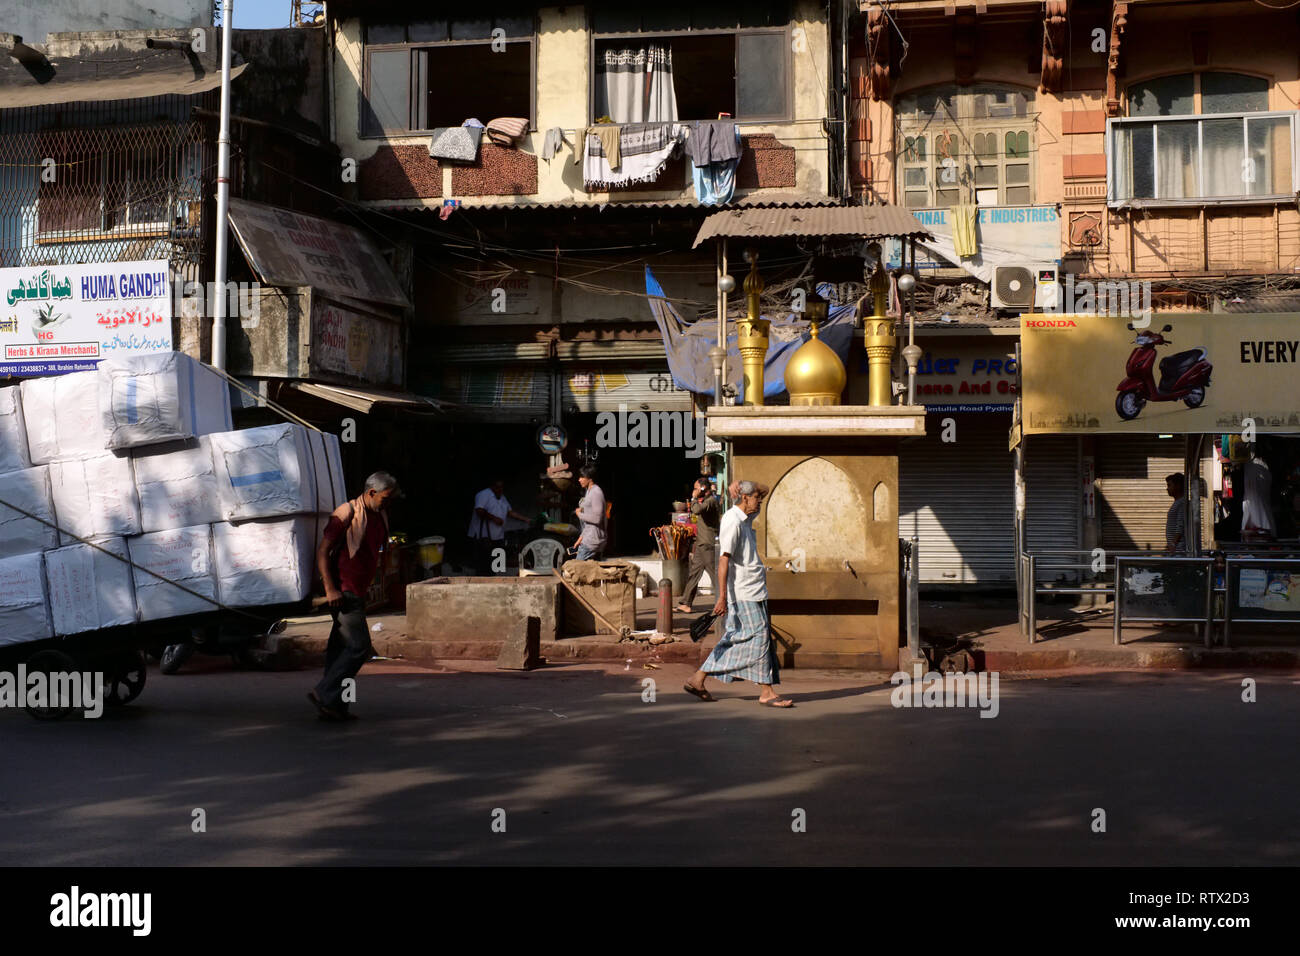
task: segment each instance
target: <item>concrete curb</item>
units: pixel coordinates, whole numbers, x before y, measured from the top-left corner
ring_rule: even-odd
[[[973,653],[978,669],[1008,673],[1081,668],[1120,670],[1145,669],[1193,669],[1234,670],[1254,668],[1300,670],[1300,650],[1263,648],[1255,649],[1246,648],[1236,649],[1193,647],[1128,648],[1121,646],[1103,649],[1035,650],[1016,651],[975,649]]]

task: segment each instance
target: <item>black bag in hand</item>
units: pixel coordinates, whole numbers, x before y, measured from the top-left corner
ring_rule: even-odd
[[[708,612],[697,619],[690,627],[691,638],[693,642],[700,642],[709,632],[718,616],[713,612]]]

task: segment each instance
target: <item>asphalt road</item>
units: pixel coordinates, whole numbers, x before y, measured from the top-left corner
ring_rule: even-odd
[[[568,864],[1275,865],[1300,863],[1300,776],[1295,747],[1300,719],[1300,678],[1291,674],[1258,674],[1258,703],[1243,703],[1240,674],[1093,674],[1000,682],[999,716],[982,719],[974,709],[903,709],[890,706],[890,687],[879,677],[787,674],[781,689],[799,702],[792,712],[759,708],[753,686],[735,683],[716,704],[700,703],[680,692],[686,666],[638,672],[578,665],[510,675],[481,664],[431,671],[374,663],[361,675],[356,723],[319,723],[304,696],[317,674],[213,671],[162,678],[154,669],[140,701],[100,719],[39,723],[19,711],[0,711],[0,865]],[[656,702],[642,701],[642,677],[658,681]],[[1094,808],[1106,811],[1106,832],[1093,832]],[[204,810],[207,832],[192,832],[195,808]],[[495,810],[504,810],[505,833],[492,829]],[[794,833],[795,810],[804,810],[806,831]]]

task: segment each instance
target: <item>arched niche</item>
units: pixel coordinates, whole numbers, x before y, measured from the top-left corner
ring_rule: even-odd
[[[869,558],[867,532],[868,509],[857,486],[844,471],[826,459],[818,457],[805,460],[786,473],[773,490],[765,506],[766,552],[769,558],[789,558],[800,548],[806,560],[829,559],[865,559]]]

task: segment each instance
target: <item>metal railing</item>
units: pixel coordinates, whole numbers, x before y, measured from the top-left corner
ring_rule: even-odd
[[[1145,554],[1149,552],[1104,552],[1102,566],[1098,568],[1094,551],[1085,549],[1045,549],[1034,552],[1023,552],[1019,558],[1018,589],[1019,622],[1021,634],[1032,644],[1037,640],[1037,597],[1055,595],[1101,595],[1113,602],[1115,595],[1115,558]],[[1081,572],[1078,586],[1061,586],[1039,587],[1038,574],[1043,571],[1066,571],[1091,572],[1097,576],[1093,582],[1085,581]]]
[[[917,537],[909,539],[899,539],[900,557],[903,563],[902,570],[905,592],[905,622],[907,641],[910,656],[914,660],[920,657],[919,624],[919,546]]]

